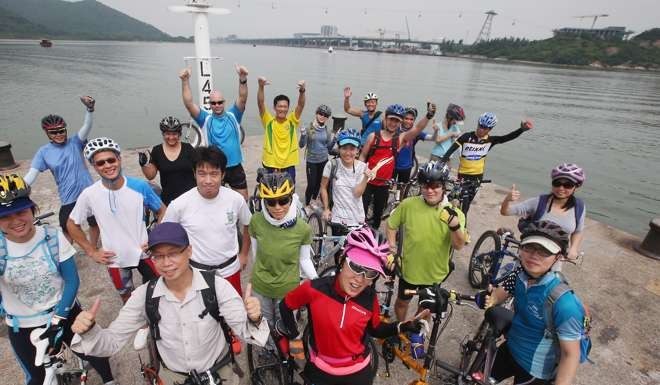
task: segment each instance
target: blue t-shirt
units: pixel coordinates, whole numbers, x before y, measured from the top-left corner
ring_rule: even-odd
[[[405,170],[413,168],[413,160],[414,148],[419,140],[425,140],[427,134],[421,131],[413,140],[412,142],[409,142],[399,148],[399,151],[396,160],[396,170]]]
[[[444,141],[440,143],[436,143],[431,152],[432,155],[440,157],[444,156],[447,151],[454,142],[454,138],[449,138]],[[451,132],[455,132],[460,133],[460,128],[461,126],[454,124],[447,130],[444,129],[444,127],[440,127],[438,131],[438,135],[441,136],[446,135]],[[455,155],[455,153],[451,155]]]
[[[86,142],[80,139],[78,135],[74,135],[67,139],[66,143],[61,145],[49,143],[39,148],[32,161],[31,167],[41,172],[46,170],[50,170],[55,180],[59,193],[61,204],[66,205],[75,202],[82,191],[93,183],[93,181],[85,164],[82,152]]]
[[[382,127],[382,120],[380,116],[373,121],[366,130],[364,128],[371,119],[369,116],[367,111],[363,111],[361,118],[363,132],[361,135],[361,145],[364,146],[368,137],[370,133],[380,131]]]
[[[560,356],[559,346],[551,335],[546,333],[545,302],[552,288],[561,282],[553,273],[546,274],[539,282],[527,287],[528,277],[522,270],[517,277],[514,292],[514,301],[515,315],[509,332],[507,336],[507,344],[514,360],[532,376],[542,379],[552,379],[556,374],[556,366]],[[552,316],[559,340],[579,341],[583,328],[584,310],[578,298],[571,292],[567,292],[554,303]]]
[[[227,167],[231,167],[239,165],[242,161],[242,156],[240,144],[240,129],[239,125],[242,119],[243,113],[237,107],[235,103],[231,108],[221,115],[210,114],[205,110],[200,108],[200,113],[197,117],[193,117],[197,123],[207,135],[207,140],[208,144],[217,146],[227,156]]]

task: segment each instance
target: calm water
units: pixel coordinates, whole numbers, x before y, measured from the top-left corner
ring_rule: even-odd
[[[478,115],[484,111],[496,111],[500,123],[493,134],[502,134],[517,127],[522,117],[532,117],[537,127],[513,142],[496,147],[489,156],[487,176],[505,187],[515,182],[525,197],[549,190],[549,169],[561,160],[575,162],[586,168],[588,180],[580,195],[587,201],[589,216],[639,235],[646,234],[648,221],[660,213],[660,74],[598,71],[477,62],[459,59],[337,51],[331,55],[323,50],[234,45],[214,45],[211,52],[225,59],[214,63],[215,81],[229,100],[236,97],[238,84],[232,63],[244,63],[250,70],[250,95],[244,122],[249,134],[260,134],[260,127],[256,112],[256,76],[265,75],[273,81],[266,94],[268,101],[277,93],[295,94],[296,81],[304,78],[308,83],[308,104],[303,119],[309,121],[317,104],[326,103],[339,112],[343,104],[342,89],[346,84],[354,87],[354,104],[361,105],[361,95],[372,90],[381,95],[381,104],[397,103],[422,106],[428,97],[444,107],[450,101],[462,105],[468,113],[465,129],[472,129]],[[93,135],[109,135],[128,148],[159,143],[158,121],[165,115],[186,116],[180,97],[180,82],[176,73],[184,65],[182,57],[193,55],[193,44],[89,42],[56,42],[53,48],[45,49],[32,42],[0,41],[0,82],[3,96],[0,105],[0,140],[11,141],[16,159],[28,159],[46,140],[39,127],[40,118],[49,113],[60,113],[74,130],[82,124],[83,108],[77,99],[77,95],[90,94],[98,99]],[[348,124],[358,128],[357,118]]]

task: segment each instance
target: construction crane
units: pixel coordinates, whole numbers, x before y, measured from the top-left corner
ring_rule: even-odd
[[[488,41],[490,37],[492,27],[492,23],[494,16],[499,15],[493,10],[491,10],[485,13],[487,16],[475,41],[474,44],[477,44],[481,42]]]
[[[595,24],[598,18],[607,17],[610,15],[606,14],[598,14],[596,15],[588,15],[574,16],[574,18],[582,19],[589,18],[593,18],[593,21],[590,29],[594,29]]]

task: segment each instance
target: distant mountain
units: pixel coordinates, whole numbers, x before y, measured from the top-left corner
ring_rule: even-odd
[[[10,38],[14,37],[87,40],[144,40],[148,41],[169,40],[178,40],[150,25],[140,21],[94,0],[87,0],[76,2],[69,2],[58,0],[0,0],[0,37]]]

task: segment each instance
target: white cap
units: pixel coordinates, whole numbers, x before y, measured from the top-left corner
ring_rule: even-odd
[[[540,245],[553,254],[558,254],[561,250],[561,246],[552,240],[548,238],[542,236],[536,235],[532,235],[534,236],[529,236],[525,238],[525,239],[521,241],[521,246],[527,244],[532,244],[532,243]]]

